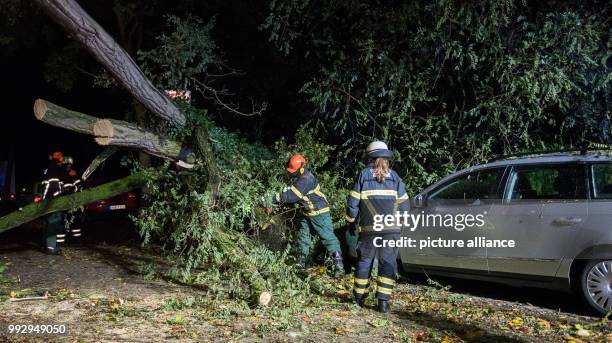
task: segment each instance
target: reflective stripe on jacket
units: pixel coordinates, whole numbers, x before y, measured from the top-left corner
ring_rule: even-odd
[[[54,161],[51,161],[48,166],[43,172],[43,180],[41,183],[42,200],[60,195],[63,191],[63,185],[66,180],[67,174],[64,168],[60,165]]]
[[[331,211],[330,210],[326,197],[322,192],[315,176],[306,168],[305,169],[304,173],[297,178],[292,185],[288,186],[281,192],[276,193],[273,197],[272,202],[275,204],[284,204],[299,203],[303,209],[303,213],[307,216],[314,216]]]
[[[361,171],[355,184],[354,190],[350,192],[347,202],[347,207],[346,220],[354,223],[357,219],[362,232],[375,232],[374,227],[374,215],[393,215],[397,212],[409,211],[409,199],[405,189],[405,185],[397,173],[390,169],[383,183],[378,182],[374,174],[374,166],[370,164],[366,168]],[[402,229],[398,226],[386,226],[382,229],[386,232],[398,232]]]

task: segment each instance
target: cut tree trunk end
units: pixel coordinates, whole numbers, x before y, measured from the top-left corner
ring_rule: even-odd
[[[37,99],[34,104],[34,114],[37,119],[50,125],[89,135],[93,135],[93,127],[98,118],[85,114],[67,109],[42,99]]]
[[[191,150],[181,146],[181,144],[156,134],[129,122],[111,119],[101,119],[82,113],[70,110],[42,99],[36,99],[34,106],[34,113],[36,118],[48,124],[58,127],[85,134],[97,136],[95,140],[100,146],[112,145],[142,150],[152,155],[174,161],[182,161],[187,164],[194,164],[195,156]]]
[[[264,292],[260,294],[258,298],[258,304],[263,306],[267,306],[270,302],[272,297],[272,294],[269,292]]]
[[[97,144],[105,146],[108,145],[113,145],[131,148],[141,149],[153,155],[164,158],[169,158],[176,161],[180,160],[189,163],[195,162],[195,157],[191,151],[184,148],[178,143],[150,132],[134,124],[128,122],[112,119],[100,119],[93,125],[93,133]]]

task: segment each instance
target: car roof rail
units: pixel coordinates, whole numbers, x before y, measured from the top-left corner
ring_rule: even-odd
[[[577,152],[581,155],[586,155],[590,151],[612,151],[612,145],[599,143],[589,142],[590,143],[584,144],[580,147],[571,147],[563,149],[550,149],[531,151],[527,151],[504,155],[498,155],[487,161],[489,163],[496,161],[526,157],[535,157],[547,155],[553,156],[557,155],[561,156],[566,155],[570,153],[577,153]]]

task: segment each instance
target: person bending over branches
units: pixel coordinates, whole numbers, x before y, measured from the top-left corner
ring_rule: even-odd
[[[303,219],[302,217],[297,243],[299,251],[297,262],[300,267],[305,267],[311,248],[311,231],[313,230],[320,236],[322,243],[328,252],[333,256],[335,264],[335,275],[340,276],[344,274],[344,266],[342,256],[340,243],[333,231],[333,225],[330,213],[330,209],[326,197],[322,192],[316,178],[313,174],[307,167],[305,158],[301,154],[296,154],[290,158],[287,164],[286,169],[291,178],[291,184],[284,188],[284,190],[275,194],[271,199],[273,205],[277,205],[299,203],[303,210]],[[266,207],[266,214],[272,214],[272,207]]]

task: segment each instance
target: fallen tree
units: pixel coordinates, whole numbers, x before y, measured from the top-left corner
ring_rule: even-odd
[[[154,131],[129,122],[113,119],[102,119],[68,109],[41,99],[34,103],[34,113],[37,119],[54,126],[93,136],[98,144],[140,150],[152,155],[176,162],[179,166],[194,167],[193,171],[179,177],[168,165],[160,168],[141,169],[132,175],[79,193],[58,196],[41,202],[28,205],[19,210],[0,218],[0,233],[50,213],[68,210],[107,198],[141,187],[154,191],[160,181],[155,173],[161,170],[170,174],[169,182],[177,188],[167,193],[175,197],[171,202],[149,203],[140,210],[152,222],[145,224],[166,230],[175,230],[176,235],[184,235],[180,230],[187,224],[190,231],[183,246],[173,247],[175,256],[184,256],[183,260],[175,265],[188,272],[207,265],[209,273],[219,273],[222,269],[227,277],[236,278],[237,286],[242,283],[248,286],[248,297],[254,304],[267,305],[272,297],[271,288],[277,284],[289,280],[302,281],[287,269],[282,256],[272,255],[267,257],[279,262],[275,273],[270,272],[270,261],[257,261],[260,256],[260,248],[243,233],[231,229],[232,215],[225,211],[223,206],[236,206],[238,202],[220,193],[222,174],[217,165],[213,150],[210,146],[208,126],[202,124],[186,127],[186,117],[166,95],[154,87],[127,53],[73,0],[35,0],[37,4],[78,41],[152,114],[162,119],[167,125],[162,125]],[[187,144],[167,138],[169,130],[183,129],[186,133],[178,137],[193,142],[194,150],[186,148]],[[151,219],[174,201],[177,207],[167,214],[173,221],[162,220],[155,222]],[[115,150],[107,150],[94,160],[88,173]],[[265,279],[259,269],[268,270]],[[193,282],[193,278],[188,275],[183,280]],[[137,223],[143,234],[143,223]]]

